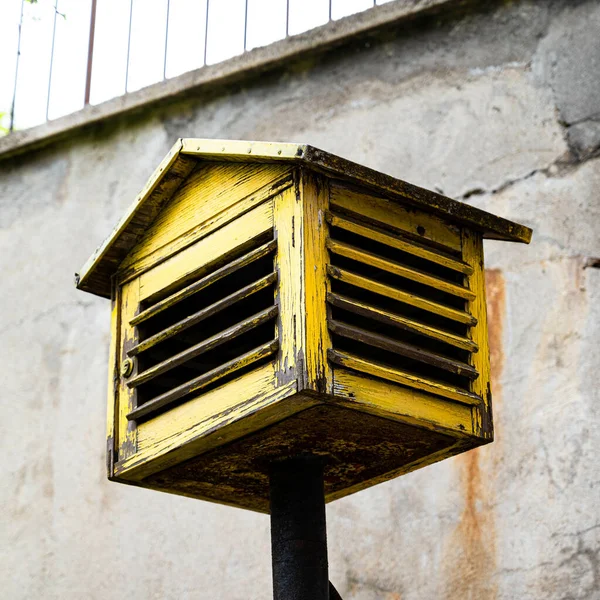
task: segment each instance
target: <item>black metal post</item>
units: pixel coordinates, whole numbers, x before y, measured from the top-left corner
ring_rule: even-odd
[[[325,507],[323,481],[323,464],[318,458],[300,457],[275,463],[271,466],[270,485],[271,532],[274,600],[329,600],[329,590]]]

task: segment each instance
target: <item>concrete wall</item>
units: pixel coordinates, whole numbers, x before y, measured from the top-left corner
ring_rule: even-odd
[[[600,201],[600,6],[599,2],[490,2],[464,15],[401,25],[378,40],[362,41],[249,82],[98,126],[62,142],[0,163],[0,345],[2,372],[2,558],[0,565],[3,599],[269,599],[270,592],[268,517],[107,482],[104,476],[104,416],[109,307],[106,301],[75,291],[71,277],[114,224],[177,136],[304,141],[534,227],[532,246],[487,242],[496,443],[328,505],[331,576],[345,600],[510,599],[600,599],[600,376]]]

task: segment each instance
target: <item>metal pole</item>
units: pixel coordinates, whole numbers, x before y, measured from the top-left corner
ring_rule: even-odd
[[[271,464],[270,481],[271,535],[274,600],[329,600],[329,590],[325,507],[323,480],[323,465],[321,459],[310,457],[300,457]]]

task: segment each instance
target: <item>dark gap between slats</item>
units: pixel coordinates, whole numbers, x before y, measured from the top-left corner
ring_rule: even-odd
[[[139,374],[185,350],[274,305],[276,287],[272,284],[238,301],[206,319],[139,353],[136,357]],[[275,339],[276,318],[272,318],[267,322],[231,340],[172,369],[137,387],[137,407],[141,406],[147,402],[258,347]],[[138,326],[139,340],[141,342],[209,306],[272,273],[274,269],[274,252],[255,261],[157,314]],[[273,359],[273,356],[257,361],[214,382],[206,387],[186,395],[164,408],[142,419],[151,418],[193,397],[211,390]],[[243,252],[230,256],[226,264],[254,249],[245,248]],[[224,265],[216,262],[212,270],[203,272],[199,279]],[[265,243],[265,238],[256,239],[255,248]],[[187,280],[178,287],[179,290],[191,282]],[[154,303],[146,303],[143,309],[149,308]]]
[[[330,211],[335,214],[355,221],[364,225],[370,225],[386,232],[391,235],[397,235],[410,241],[413,241],[424,247],[442,252],[450,256],[461,259],[461,252],[444,244],[432,240],[399,228],[389,224],[337,205],[333,201]],[[448,226],[456,230],[456,226]]]
[[[464,299],[442,291],[428,285],[422,284],[388,272],[372,265],[330,253],[330,264],[389,286],[399,290],[414,294],[423,298],[443,305],[451,308],[464,311],[466,308],[466,301]]]
[[[470,352],[430,337],[409,331],[359,315],[353,312],[347,311],[338,307],[331,306],[331,314],[333,319],[353,325],[371,332],[377,333],[398,341],[410,344],[431,352],[437,353],[449,358],[463,362],[468,364],[469,360]]]
[[[385,367],[398,369],[408,373],[444,383],[457,387],[464,390],[470,391],[470,386],[469,379],[465,377],[451,373],[445,370],[411,359],[344,337],[332,333],[332,339],[333,347],[338,350],[347,352],[364,359],[381,365]]]
[[[206,307],[211,305],[231,294],[273,272],[273,256],[266,256],[227,276],[204,289],[181,301],[152,317],[138,326],[140,342]],[[263,296],[258,300],[254,299],[255,305],[264,307],[270,304],[263,304],[264,296],[264,289],[252,295],[247,299],[252,303],[254,296]],[[204,328],[221,319],[224,311],[198,325]],[[186,330],[182,335],[188,334],[192,330]],[[271,286],[271,298],[273,287]]]
[[[342,295],[364,302],[364,303],[399,315],[459,335],[466,337],[469,329],[467,325],[439,315],[404,303],[358,287],[330,278],[331,288],[332,292]]]
[[[158,303],[164,299],[189,285],[193,282],[203,278],[232,262],[240,258],[274,239],[273,231],[268,231],[256,237],[241,245],[233,251],[215,259],[215,260],[190,274],[173,286],[169,286],[160,292],[153,295],[151,299],[143,301],[140,306],[140,312],[145,310]]]
[[[149,382],[142,384],[137,388],[137,405],[141,406],[159,395],[202,375],[229,361],[234,359],[275,338],[275,318],[268,322],[218,347],[158,376]],[[167,408],[171,408],[193,397],[197,396],[217,387],[273,359],[273,356],[265,359],[255,362],[220,379],[208,386],[184,396],[175,403],[170,404]]]
[[[404,266],[416,269],[458,285],[462,286],[463,282],[464,274],[418,256],[413,255],[404,251],[387,245],[361,235],[350,232],[338,227],[330,227],[331,238],[348,244],[398,263]]]

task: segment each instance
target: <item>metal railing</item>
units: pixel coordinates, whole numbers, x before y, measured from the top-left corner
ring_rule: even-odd
[[[0,42],[0,53],[10,57],[9,46],[12,39],[14,59],[11,79],[10,65],[0,75],[0,125],[4,133],[36,125],[79,109],[169,78],[169,70],[177,74],[219,62],[233,56],[318,26],[392,0],[193,0],[112,0],[5,0],[12,10],[14,30],[10,27],[10,18],[0,24],[0,39],[4,36],[5,42]],[[150,57],[134,56],[136,32],[143,31],[145,22],[153,32]],[[57,61],[65,63],[74,58],[81,59],[81,66],[57,78]],[[132,70],[141,65],[157,74],[142,77],[143,82],[132,85]],[[194,25],[193,34],[181,35],[190,9],[189,19]],[[126,34],[126,41],[121,52],[115,49],[119,40],[119,26]],[[61,44],[72,49],[57,58],[56,49]],[[98,42],[101,37],[104,45],[103,57],[98,54]],[[210,52],[218,46],[221,54],[211,60]],[[90,23],[86,39],[80,36]],[[175,53],[172,46],[179,43],[179,54]],[[33,56],[37,54],[38,65],[34,68]],[[27,57],[27,69],[23,62],[24,50]],[[186,54],[192,57],[192,61],[181,59]],[[105,50],[112,46],[112,56]],[[159,53],[162,64],[156,65]],[[253,33],[254,41],[249,40],[249,33]],[[36,110],[29,108],[36,101]]]

